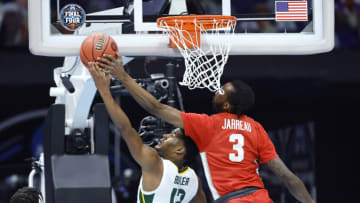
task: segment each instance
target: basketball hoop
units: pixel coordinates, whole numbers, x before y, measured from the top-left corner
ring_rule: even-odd
[[[157,19],[157,24],[160,28],[164,28],[169,36],[169,42],[171,47],[176,48],[176,46],[184,58],[186,69],[183,77],[183,81],[179,84],[186,86],[190,89],[199,88],[207,88],[213,92],[219,91],[222,95],[223,91],[220,86],[220,78],[223,73],[223,68],[227,61],[231,45],[231,38],[227,35],[233,35],[236,22],[236,17],[232,16],[202,15],[190,15],[186,16],[178,16],[162,17]],[[208,38],[211,39],[211,42],[205,40]],[[204,46],[200,44],[205,41]],[[203,37],[203,41],[200,38]]]

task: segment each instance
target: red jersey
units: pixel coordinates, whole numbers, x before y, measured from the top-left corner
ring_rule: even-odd
[[[199,148],[207,180],[214,199],[216,199],[228,193],[250,186],[264,188],[263,182],[257,171],[260,163],[264,163],[278,157],[275,148],[268,135],[260,123],[245,115],[241,115],[238,119],[237,115],[229,113],[220,113],[209,116],[205,114],[185,113],[181,112],[184,126],[185,134],[191,137]]]

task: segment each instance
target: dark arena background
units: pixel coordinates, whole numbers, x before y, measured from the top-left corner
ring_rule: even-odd
[[[356,129],[359,124],[358,107],[360,103],[360,3],[355,0],[356,25],[340,9],[336,9],[336,45],[334,50],[329,53],[304,56],[230,56],[221,79],[222,83],[236,79],[244,80],[253,87],[256,97],[256,103],[249,115],[262,123],[275,145],[278,152],[288,167],[301,178],[316,201],[321,203],[336,202],[353,202],[356,193],[358,172],[354,167],[357,161],[358,147],[357,137],[359,133]],[[0,157],[0,203],[7,203],[12,194],[19,188],[27,185],[27,178],[31,170],[31,157],[38,157],[42,149],[42,131],[45,115],[50,105],[54,103],[54,98],[49,97],[49,88],[55,85],[53,81],[53,69],[63,65],[63,58],[36,56],[29,53],[26,18],[4,18],[6,5],[12,3],[21,4],[21,1],[1,0],[0,5]],[[136,194],[140,175],[139,167],[131,157],[124,142],[117,140],[113,131],[111,131],[109,160],[110,160],[111,181],[118,202],[136,202]],[[184,70],[183,61],[172,58],[154,57],[137,57],[125,67],[134,78],[147,78],[149,74],[165,72],[166,64],[171,62],[177,65],[177,82],[181,80]],[[211,101],[213,94],[206,90],[189,90],[185,87],[180,87],[185,111],[212,114]],[[291,196],[284,185],[266,169],[261,167],[260,174],[274,202],[285,203],[297,202]],[[135,128],[138,128],[141,120],[148,115],[130,96],[121,96],[120,102]],[[201,165],[195,164],[198,174],[203,177]],[[210,201],[207,185],[203,185]],[[96,96],[94,103],[101,102],[100,98]],[[17,32],[17,38],[10,37]],[[334,1],[338,5],[343,1]]]

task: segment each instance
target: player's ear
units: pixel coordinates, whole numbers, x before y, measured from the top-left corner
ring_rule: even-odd
[[[223,107],[222,105],[224,111],[226,112],[230,112],[231,110],[231,104],[230,103],[226,101],[226,102],[223,103]]]
[[[180,146],[176,148],[175,153],[180,156],[185,154],[186,150],[184,146]]]

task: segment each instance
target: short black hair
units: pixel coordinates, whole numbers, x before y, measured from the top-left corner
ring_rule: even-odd
[[[18,189],[11,198],[9,203],[39,203],[39,200],[42,199],[41,191],[40,193],[37,189],[28,187],[24,187],[19,189]]]
[[[193,160],[199,153],[199,151],[196,144],[195,143],[190,137],[185,135],[185,133],[184,129],[180,128],[182,135],[181,137],[184,143],[184,145],[186,149],[186,154],[184,156],[184,165],[189,165]]]
[[[230,92],[228,98],[228,100],[231,105],[231,113],[235,114],[239,117],[246,112],[252,108],[255,102],[255,95],[252,89],[249,85],[244,82],[240,80],[235,80],[230,82],[234,86],[234,91]]]

